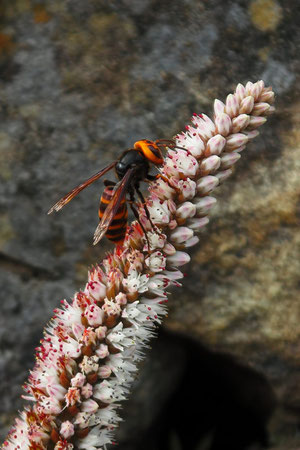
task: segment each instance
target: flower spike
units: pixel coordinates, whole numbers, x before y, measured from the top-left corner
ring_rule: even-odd
[[[255,83],[239,84],[233,94],[229,94],[225,102],[216,100],[214,104],[214,122],[205,115],[194,114],[186,130],[176,137],[176,143],[181,149],[171,148],[165,158],[160,177],[149,187],[150,194],[146,202],[155,230],[146,216],[144,207],[139,207],[140,221],[147,232],[147,241],[139,223],[135,222],[129,227],[123,247],[118,247],[100,264],[90,270],[84,291],[76,293],[71,303],[64,301],[45,330],[45,336],[37,350],[36,361],[25,388],[26,398],[34,403],[21,412],[3,445],[5,450],[28,449],[44,450],[103,449],[112,442],[113,432],[121,420],[118,414],[119,403],[126,398],[137,370],[137,362],[142,359],[149,340],[155,335],[155,329],[166,314],[167,288],[180,285],[183,274],[179,268],[189,262],[191,256],[185,251],[199,241],[197,234],[209,221],[208,214],[217,201],[211,194],[217,186],[228,178],[249,141],[258,135],[257,128],[266,122],[266,115],[273,112],[274,93],[271,88],[265,87],[262,80]]]

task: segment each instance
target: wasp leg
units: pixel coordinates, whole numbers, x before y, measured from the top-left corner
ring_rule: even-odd
[[[142,229],[145,236],[147,243],[149,253],[150,251],[150,244],[149,242],[147,233],[141,221],[140,220],[138,212],[135,206],[134,207],[135,201],[134,192],[129,192],[130,198],[129,202],[132,211],[135,217]]]
[[[162,235],[161,231],[160,230],[152,221],[145,199],[142,193],[139,189],[140,188],[136,186],[135,189],[141,201],[144,208],[144,210],[153,230],[155,230],[157,234]]]

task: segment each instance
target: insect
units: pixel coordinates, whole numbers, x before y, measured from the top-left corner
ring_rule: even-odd
[[[162,151],[167,147],[172,148],[179,148],[173,140],[161,139],[154,141],[143,139],[134,143],[133,148],[124,151],[118,159],[102,169],[75,188],[58,201],[48,212],[48,214],[61,209],[80,192],[95,181],[114,168],[119,181],[115,183],[111,181],[105,180],[104,183],[106,187],[100,199],[99,214],[100,222],[96,229],[94,236],[94,246],[105,236],[119,246],[123,243],[126,234],[128,213],[127,206],[128,202],[130,207],[141,226],[147,239],[147,234],[139,218],[138,212],[135,206],[135,200],[136,194],[144,206],[147,217],[152,225],[149,212],[145,203],[145,199],[140,189],[140,181],[150,182],[156,179],[161,175],[152,175],[149,173],[152,163],[155,167],[162,165],[163,161]],[[125,198],[128,193],[129,199]]]

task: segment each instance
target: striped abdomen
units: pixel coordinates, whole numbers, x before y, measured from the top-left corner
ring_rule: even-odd
[[[106,237],[117,245],[121,245],[123,242],[126,234],[128,213],[126,201],[125,196],[121,201],[120,205],[107,231],[105,235]],[[107,186],[104,190],[100,200],[99,213],[99,218],[101,222],[104,213],[113,196],[114,190],[114,186]]]

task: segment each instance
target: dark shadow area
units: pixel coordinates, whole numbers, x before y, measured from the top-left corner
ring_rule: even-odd
[[[164,329],[160,333],[144,366],[131,398],[125,407],[123,414],[125,421],[120,430],[118,450],[223,450],[227,448],[231,450],[256,449],[267,448],[269,443],[267,425],[276,405],[275,395],[270,385],[265,377],[251,368],[238,362],[230,355],[211,351],[196,340],[188,336],[171,332]]]

